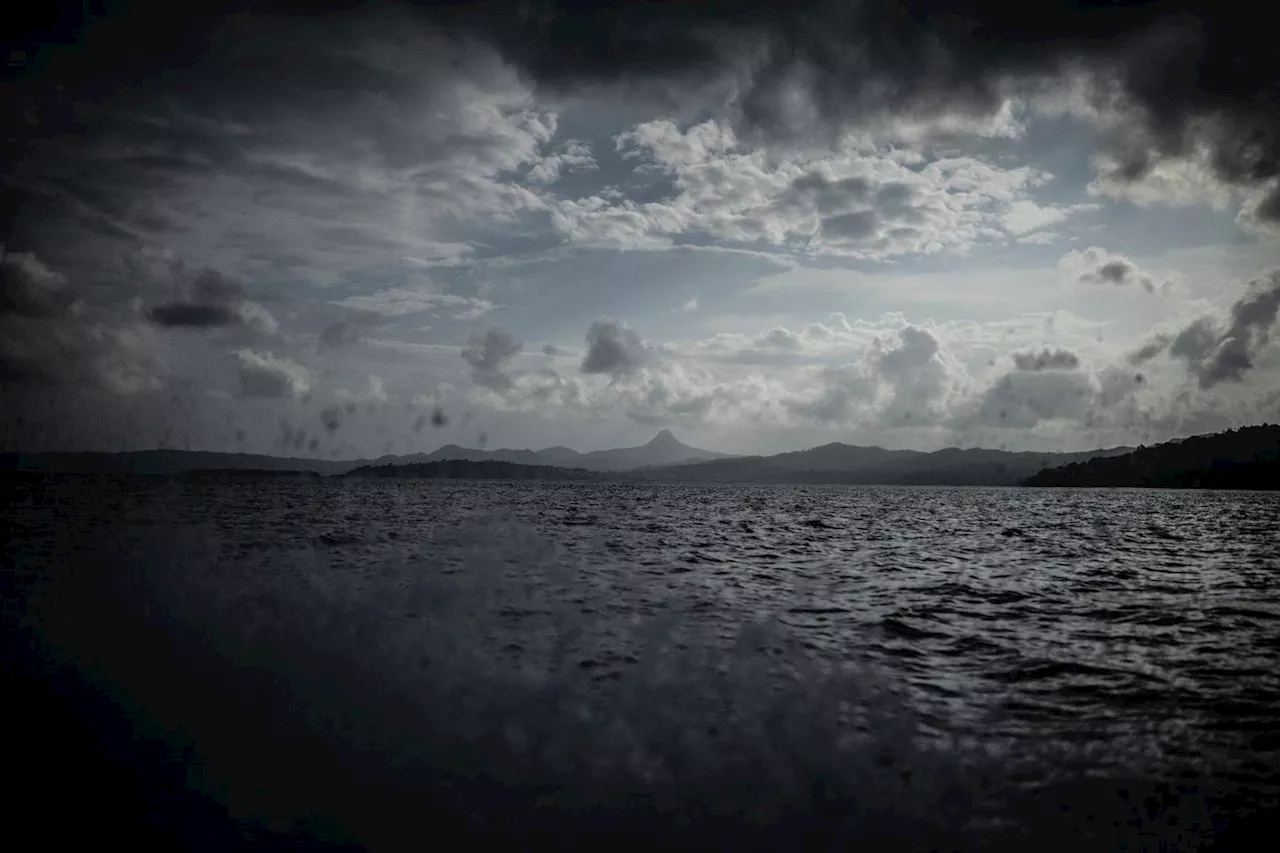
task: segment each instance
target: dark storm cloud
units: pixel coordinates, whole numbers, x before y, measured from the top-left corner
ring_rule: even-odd
[[[239,321],[238,314],[226,306],[179,302],[159,305],[147,310],[147,317],[157,325],[169,327],[214,327],[231,325]]]
[[[1038,352],[1020,352],[1013,355],[1014,363],[1018,370],[1030,372],[1048,370],[1073,370],[1079,367],[1080,361],[1076,354],[1068,350],[1060,348],[1052,350],[1046,348]]]
[[[502,391],[511,387],[512,381],[502,368],[521,350],[521,344],[504,331],[492,327],[483,337],[473,335],[467,345],[461,349],[461,357],[472,367],[472,378],[476,383],[495,390]]]
[[[1109,144],[1117,158],[1113,178],[1140,179],[1162,158],[1204,150],[1219,179],[1273,190],[1256,208],[1263,219],[1280,215],[1280,196],[1273,183],[1280,173],[1280,90],[1274,53],[1275,11],[1238,1],[1120,4],[1010,3],[1000,0],[943,3],[938,0],[791,0],[711,0],[707,2],[637,3],[626,0],[489,0],[410,4],[419,20],[452,38],[469,37],[491,45],[545,89],[568,93],[620,83],[667,96],[730,80],[737,91],[731,105],[743,132],[806,136],[885,115],[993,114],[1014,82],[1037,84],[1068,70],[1088,70],[1120,94],[1131,120]],[[336,35],[355,14],[355,3],[196,3],[179,15],[154,14],[168,6],[155,1],[130,3],[128,15],[107,15],[85,22],[70,10],[38,21],[8,46],[15,86],[7,92],[6,115],[25,116],[29,127],[76,127],[76,106],[135,90],[163,94],[165,70],[199,64],[239,75],[221,84],[234,90],[247,67],[235,63],[237,48],[264,30],[267,12],[286,24],[303,16],[325,21]],[[324,96],[337,100],[404,85],[396,76],[329,51],[298,57],[285,74],[259,80],[273,95],[312,78],[330,80]],[[192,163],[193,152],[169,152]],[[79,37],[76,51],[58,49]]]
[[[265,308],[246,299],[243,286],[238,282],[212,269],[207,268],[198,272],[185,288],[188,292],[185,298],[154,306],[146,311],[146,316],[154,325],[177,328],[211,328],[231,326],[246,326],[262,332],[270,333],[276,330],[275,320]],[[180,279],[184,275],[180,269],[175,272]]]
[[[487,39],[544,85],[562,89],[616,82],[712,82],[732,68],[741,87],[735,106],[744,129],[769,134],[810,133],[884,114],[992,114],[999,106],[1011,80],[1036,82],[1071,69],[1092,71],[1122,94],[1130,112],[1129,130],[1110,142],[1118,156],[1115,178],[1140,180],[1161,158],[1206,149],[1218,178],[1241,186],[1266,186],[1280,174],[1280,94],[1273,42],[1276,13],[1236,0],[1132,4],[1010,3],[998,0],[945,3],[935,0],[797,0],[784,4],[763,0],[692,3],[648,3],[551,0],[514,4],[496,2],[435,6],[430,16]],[[1274,191],[1257,208],[1261,219],[1280,215],[1280,191]]]
[[[1170,356],[1183,362],[1202,388],[1207,389],[1228,381],[1239,381],[1254,367],[1257,357],[1270,345],[1280,311],[1280,271],[1273,271],[1251,281],[1245,295],[1234,303],[1225,322],[1211,316],[1200,316],[1172,335],[1158,335],[1128,357],[1132,364],[1141,364],[1166,351]]]
[[[631,373],[648,361],[651,353],[644,345],[637,333],[619,322],[611,320],[597,320],[592,323],[586,335],[586,353],[580,367],[581,371],[588,374],[608,374],[615,377]]]

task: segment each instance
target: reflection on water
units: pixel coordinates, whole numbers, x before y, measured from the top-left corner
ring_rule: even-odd
[[[225,849],[253,832],[353,839],[371,849],[421,849],[442,831],[505,832],[566,847],[625,837],[642,846],[870,847],[874,849],[1078,849],[1085,843],[1141,849],[1201,849],[1273,803],[1280,785],[1280,496],[1250,493],[423,482],[262,482],[243,483],[79,482],[9,486],[9,548],[35,653],[17,660],[67,664],[67,690],[88,686],[99,738],[145,766],[151,821]],[[111,704],[153,740],[108,731]],[[55,682],[46,675],[24,685],[36,696]]]

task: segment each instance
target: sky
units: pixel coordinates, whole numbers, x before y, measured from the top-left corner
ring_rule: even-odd
[[[199,3],[175,7],[139,2],[47,4],[7,36],[1,107],[8,116],[0,160],[0,444],[7,451],[179,448],[344,458],[429,451],[440,445],[601,448],[640,444],[664,428],[691,444],[734,453],[771,453],[834,442],[929,450],[955,445],[1060,451],[1146,443],[1280,419],[1280,89],[1267,15],[1238,3],[1048,4],[711,0],[707,2]]]

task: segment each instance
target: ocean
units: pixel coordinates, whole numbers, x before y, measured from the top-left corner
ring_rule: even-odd
[[[20,710],[6,737],[23,793],[7,807],[51,839],[129,837],[156,849],[451,849],[494,841],[523,848],[973,850],[1244,850],[1280,795],[1280,493],[1194,491],[288,479],[199,482],[69,479],[5,484],[7,701]]]

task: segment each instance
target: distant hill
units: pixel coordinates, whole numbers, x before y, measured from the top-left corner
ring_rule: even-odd
[[[1096,457],[1127,453],[1132,447],[1064,454],[950,448],[930,453],[831,443],[810,449],[767,456],[736,457],[684,445],[667,429],[643,446],[580,453],[569,448],[481,450],[450,444],[431,452],[366,460],[337,461],[195,451],[161,450],[115,453],[10,454],[0,458],[0,469],[116,475],[174,475],[197,471],[216,470],[211,476],[230,476],[226,471],[307,472],[336,476],[359,470],[363,476],[484,477],[551,479],[583,479],[583,472],[616,474],[619,479],[664,481],[958,485],[1017,485],[1040,470]],[[444,462],[496,464],[488,467],[465,466],[422,467]],[[572,472],[564,475],[546,473],[546,468]],[[540,469],[536,475],[522,468]],[[381,473],[367,474],[374,467]]]
[[[722,458],[728,455],[683,445],[667,430],[662,430],[648,443],[641,446],[580,453],[567,447],[558,446],[536,451],[525,449],[476,449],[450,444],[431,452],[342,461],[307,458],[289,458],[249,454],[164,449],[113,453],[95,452],[12,453],[0,455],[0,470],[21,470],[42,472],[145,476],[170,476],[188,471],[214,469],[251,469],[261,471],[309,471],[325,475],[342,474],[359,467],[373,465],[407,465],[449,460],[505,462],[522,465],[558,465],[605,471]]]
[[[766,456],[742,457],[635,472],[636,476],[657,480],[684,480],[714,482],[830,483],[901,485],[1016,485],[1043,468],[1095,457],[1125,453],[1132,448],[1117,448],[1069,454],[950,448],[928,453],[908,450],[891,450],[834,443],[803,451]]]
[[[430,453],[401,457],[385,457],[375,460],[375,464],[416,464],[447,460],[484,461],[497,461],[523,465],[565,465],[599,471],[618,471],[648,466],[658,466],[725,458],[729,455],[688,446],[682,443],[668,430],[663,429],[646,445],[581,453],[566,447],[558,446],[536,451],[526,449],[518,450],[505,448],[490,450],[466,448],[451,443]]]
[[[126,452],[14,453],[0,455],[0,469],[56,473],[143,476],[171,476],[191,471],[236,469],[275,472],[312,472],[320,474],[340,474],[360,463],[303,458],[289,458],[264,455],[164,449]]]
[[[452,479],[505,479],[577,481],[592,481],[613,478],[617,475],[601,472],[542,465],[525,465],[493,460],[444,460],[404,465],[379,465],[362,466],[345,473],[346,477]]]
[[[573,459],[574,464],[587,468],[599,470],[622,470],[653,466],[662,466],[729,458],[729,454],[715,452],[689,446],[682,443],[668,430],[664,429],[643,446],[587,452]]]
[[[1027,486],[1167,487],[1180,488],[1280,489],[1280,425],[1261,425],[1194,437],[1141,448],[1120,456],[1090,460],[1044,470],[1025,480]]]

